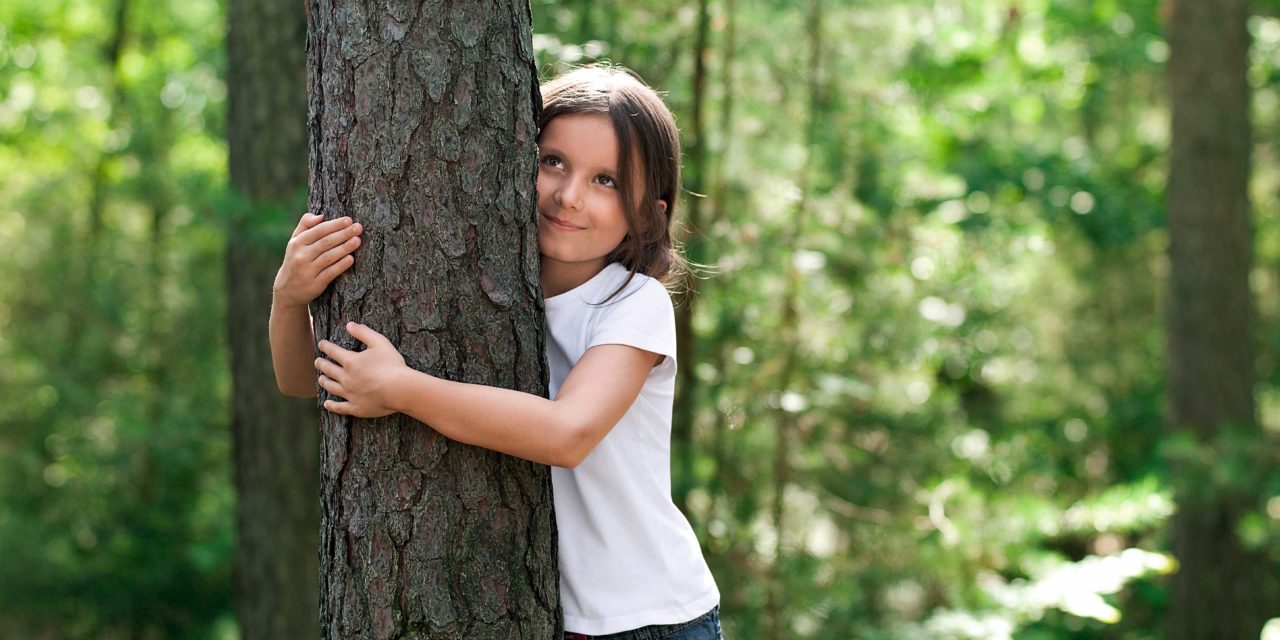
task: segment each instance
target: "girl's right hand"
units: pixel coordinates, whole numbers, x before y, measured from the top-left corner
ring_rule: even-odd
[[[360,246],[363,226],[349,217],[325,221],[322,215],[308,213],[303,215],[288,243],[283,262],[274,282],[273,291],[275,304],[289,306],[305,306],[318,297],[335,278],[354,264],[354,258],[351,254]]]

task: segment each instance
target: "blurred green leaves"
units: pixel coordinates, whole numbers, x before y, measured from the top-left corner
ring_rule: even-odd
[[[7,550],[0,564],[0,636],[207,638],[230,611],[231,495],[229,480],[220,224],[202,213],[224,178],[225,152],[218,131],[222,110],[220,6],[135,0],[126,5],[68,1],[6,3],[0,12],[0,233],[0,359],[7,363],[0,375],[0,545]]]

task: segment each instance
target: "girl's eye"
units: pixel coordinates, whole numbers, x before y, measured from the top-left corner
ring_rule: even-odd
[[[548,155],[543,158],[542,162],[547,165],[553,167],[559,167],[563,165],[563,161],[557,156],[553,155]]]
[[[597,183],[610,188],[616,188],[616,184],[615,180],[611,177],[607,175],[602,174],[596,177]]]

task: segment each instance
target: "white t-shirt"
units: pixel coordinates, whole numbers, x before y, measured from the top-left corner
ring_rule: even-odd
[[[559,538],[560,583],[566,630],[587,635],[611,634],[654,624],[674,624],[694,619],[719,603],[719,593],[689,523],[670,498],[670,431],[675,382],[676,337],[673,306],[666,289],[655,279],[637,273],[626,289],[601,305],[627,278],[628,270],[614,262],[581,286],[546,300],[551,398],[555,397],[571,369],[592,345],[623,344],[666,356],[651,372],[634,404],[590,454],[575,469],[551,468]]]

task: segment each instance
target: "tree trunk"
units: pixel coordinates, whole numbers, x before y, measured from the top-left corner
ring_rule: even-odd
[[[313,402],[282,396],[275,386],[266,327],[273,279],[291,223],[281,219],[278,210],[285,209],[293,220],[300,215],[300,196],[306,184],[305,17],[303,7],[290,0],[231,0],[228,4],[228,133],[231,185],[245,205],[238,207],[229,229],[227,256],[228,328],[233,384],[233,449],[237,498],[236,607],[241,636],[246,640],[284,638],[313,638],[319,635],[318,612],[319,439],[316,427],[317,415]],[[254,232],[274,224],[271,233]]]
[[[1175,437],[1184,437],[1208,449],[1209,464],[1220,463],[1212,449],[1242,438],[1253,442],[1260,438],[1253,397],[1252,302],[1248,280],[1253,256],[1247,188],[1250,166],[1249,88],[1246,79],[1248,44],[1246,0],[1172,0],[1169,15],[1170,60],[1168,69],[1172,101],[1172,141],[1167,199],[1169,218],[1171,268],[1168,321],[1170,429]],[[1187,462],[1175,466],[1175,490],[1179,509],[1172,522],[1173,550],[1182,566],[1173,579],[1169,621],[1169,639],[1256,640],[1269,614],[1274,613],[1273,580],[1265,554],[1245,549],[1237,533],[1240,517],[1257,504],[1256,487],[1249,481],[1229,483],[1199,465]]]
[[[720,66],[721,82],[719,123],[720,143],[716,155],[714,173],[714,185],[711,201],[710,220],[722,221],[731,209],[732,192],[730,188],[727,169],[733,136],[733,100],[728,98],[734,95],[734,75],[737,45],[736,28],[737,19],[736,0],[726,0],[723,10],[725,23]],[[710,433],[710,453],[715,462],[714,471],[708,484],[711,488],[707,520],[720,512],[719,503],[727,497],[722,479],[722,472],[729,465],[725,444],[727,413],[719,409],[719,400],[724,391],[725,384],[710,387],[710,396],[707,400],[708,406],[715,408],[715,418]],[[724,371],[723,363],[728,362],[730,354],[727,341],[718,336],[714,341],[720,342],[722,346],[716,362],[719,370]],[[702,288],[703,295],[707,295],[706,288],[715,282],[709,279]]]
[[[97,291],[101,271],[100,262],[102,251],[103,221],[108,189],[108,167],[113,153],[102,148],[99,153],[91,179],[88,213],[83,253],[81,279],[85,291]],[[107,78],[110,112],[106,125],[113,131],[121,126],[122,113],[127,109],[127,102],[121,76],[120,62],[125,44],[130,35],[129,24],[130,0],[117,0],[113,24],[113,35],[102,54],[108,70]],[[71,314],[66,344],[68,357],[84,358],[86,352],[85,346],[92,334],[92,318],[96,317],[91,296],[74,300],[79,309]]]
[[[672,450],[674,465],[673,499],[679,508],[695,523],[707,514],[691,514],[686,501],[694,484],[695,429],[698,382],[695,372],[698,361],[698,344],[693,322],[699,291],[699,279],[690,274],[685,280],[685,287],[676,311],[677,339],[677,359],[682,365],[678,372],[677,389],[673,413]],[[708,0],[700,0],[694,49],[694,68],[691,91],[691,124],[687,133],[689,166],[684,182],[687,190],[694,194],[687,199],[687,222],[683,241],[686,254],[695,268],[706,261],[705,233],[708,226],[702,213],[702,200],[708,173],[704,119],[706,79],[706,58],[710,55],[708,41],[710,17]]]
[[[445,378],[546,394],[545,334],[535,225],[536,109],[540,104],[533,61],[528,2],[375,3],[352,0],[311,0],[309,46],[310,209],[331,218],[349,214],[364,224],[364,241],[353,268],[313,305],[317,336],[353,349],[357,346],[342,328],[346,321],[361,321],[388,336],[414,368]],[[321,422],[321,625],[324,638],[555,638],[561,633],[555,528],[549,470],[540,465],[450,441],[424,425],[401,415],[369,421],[324,413]]]

